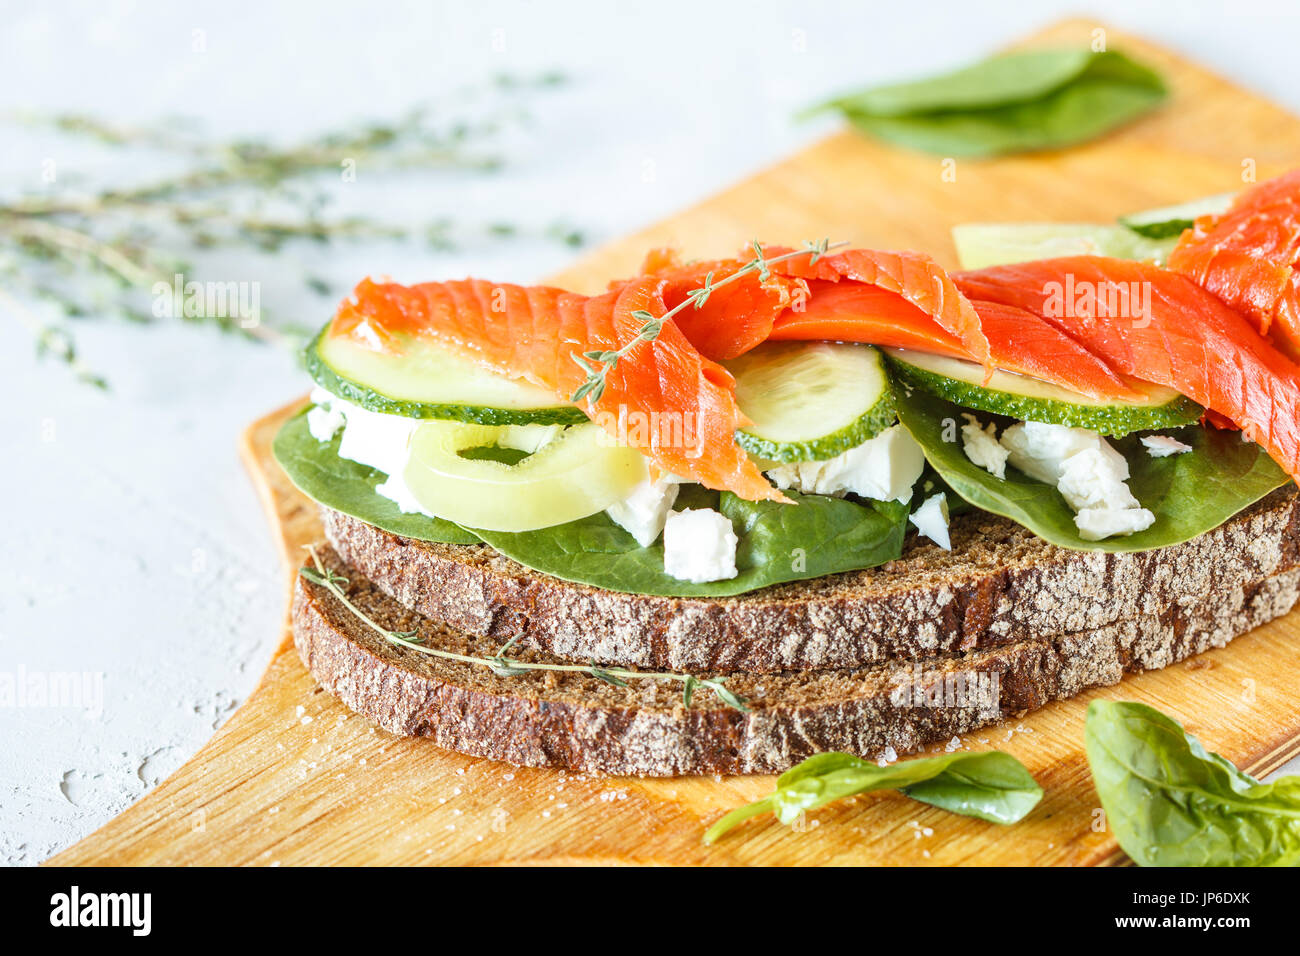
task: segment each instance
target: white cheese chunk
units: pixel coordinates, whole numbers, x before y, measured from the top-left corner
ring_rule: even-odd
[[[972,414],[964,413],[963,417],[968,421],[961,428],[963,450],[969,460],[988,471],[997,478],[1005,478],[1005,467],[1008,457],[1008,450],[999,443],[996,434],[996,426],[992,423],[981,427],[979,420]]]
[[[1192,446],[1169,436],[1161,435],[1151,435],[1141,437],[1140,441],[1147,449],[1149,455],[1154,458],[1166,457],[1178,454],[1182,454],[1193,450]]]
[[[679,478],[670,474],[662,474],[656,479],[648,478],[639,483],[625,499],[610,506],[606,511],[610,518],[630,533],[642,547],[650,547],[664,530],[666,521],[679,492]]]
[[[388,475],[401,474],[407,462],[409,441],[414,431],[422,423],[417,419],[373,412],[349,404],[345,409],[346,423],[338,451],[339,457],[358,462]]]
[[[920,534],[928,538],[945,550],[951,550],[949,527],[949,511],[945,494],[941,492],[926,499],[909,518]]]
[[[345,417],[341,410],[330,405],[316,405],[307,412],[307,423],[310,434],[319,442],[326,442],[332,439],[334,435],[345,423]]]
[[[1083,540],[1099,540],[1116,535],[1126,535],[1145,529],[1155,522],[1154,514],[1140,505],[1126,483],[1130,475],[1127,460],[1096,431],[1029,421],[1007,427],[1000,440],[1009,453],[1009,463],[1032,478],[1054,485],[1075,513],[1075,523]]]
[[[1031,478],[1055,485],[1059,480],[1064,460],[1084,450],[1109,446],[1097,432],[1086,429],[1028,421],[1009,426],[1000,438],[1001,443],[1008,452],[1009,463]]]
[[[912,488],[924,469],[925,459],[921,448],[909,432],[900,425],[894,425],[867,441],[831,459],[790,463],[772,468],[767,474],[780,489],[792,489],[801,493],[842,497],[846,492],[882,501],[893,500],[904,502],[910,500]]]
[[[738,539],[729,519],[714,509],[687,509],[668,515],[663,532],[665,571],[676,579],[697,583],[734,578],[737,574],[735,559]]]
[[[1125,535],[1144,530],[1154,523],[1156,516],[1146,508],[1136,508],[1116,510],[1089,508],[1080,511],[1075,517],[1075,522],[1083,539],[1088,540],[1100,540],[1117,535]]]
[[[1085,449],[1071,456],[1061,463],[1057,487],[1073,510],[1100,508],[1108,510],[1121,510],[1139,507],[1139,503],[1125,483],[1129,476],[1127,461],[1104,440],[1100,447]]]

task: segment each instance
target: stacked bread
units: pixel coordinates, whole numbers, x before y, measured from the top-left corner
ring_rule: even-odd
[[[326,541],[316,550],[323,564],[342,576],[346,605],[329,587],[300,576],[292,614],[296,647],[317,681],[353,709],[395,734],[428,738],[441,747],[521,765],[632,775],[776,773],[819,751],[845,751],[869,757],[907,753],[1148,669],[1161,668],[1219,645],[1290,610],[1300,594],[1300,506],[1290,485],[1269,495],[1221,526],[1184,544],[1137,553],[1078,552],[1053,547],[1012,522],[981,512],[953,518],[951,552],[914,538],[900,560],[878,568],[763,589],[732,598],[672,598],[615,592],[567,582],[522,567],[485,545],[449,545],[405,539],[338,512],[322,508]],[[421,651],[430,647],[481,660],[497,656],[507,642],[512,661],[582,665],[572,670],[492,668]],[[610,679],[610,667],[651,675]],[[688,703],[683,692],[684,676],[699,678]],[[718,677],[729,694],[714,694],[704,682]],[[387,640],[382,630],[413,635],[410,642]]]

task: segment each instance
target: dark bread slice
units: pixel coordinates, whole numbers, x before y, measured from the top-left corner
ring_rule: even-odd
[[[516,764],[630,775],[739,774],[779,772],[815,752],[838,749],[874,758],[890,746],[900,755],[1099,685],[1117,683],[1125,672],[1163,667],[1228,640],[1290,610],[1300,594],[1300,568],[1242,584],[1222,586],[1212,601],[1174,603],[1129,619],[1046,638],[1030,638],[911,664],[896,661],[853,669],[729,675],[726,686],[749,699],[749,714],[725,707],[706,690],[699,690],[689,711],[682,705],[680,685],[638,679],[620,688],[583,674],[534,673],[503,678],[475,665],[438,660],[390,643],[363,624],[324,588],[298,578],[292,617],[296,647],[314,678],[347,705],[394,734],[428,737],[443,747]],[[349,577],[348,598],[386,629],[417,630],[427,645],[490,657],[499,647],[496,640],[455,630],[403,607],[324,548],[321,558]],[[979,680],[986,691],[996,674],[996,693],[968,700],[942,698],[958,679]],[[515,654],[522,659],[556,660],[543,652],[525,648]]]
[[[685,599],[626,594],[567,582],[526,568],[483,545],[439,545],[403,538],[322,507],[326,537],[342,558],[399,603],[458,629],[500,640],[519,635],[523,643],[566,657],[654,669],[771,672],[801,668],[843,668],[890,660],[949,654],[1098,629],[1123,620],[1162,616],[1169,608],[1237,589],[1300,565],[1300,500],[1293,485],[1270,494],[1217,529],[1185,543],[1149,552],[1118,554],[1068,551],[1048,544],[1012,522],[985,513],[954,518],[951,553],[912,538],[901,560],[879,568],[774,587],[730,599]]]

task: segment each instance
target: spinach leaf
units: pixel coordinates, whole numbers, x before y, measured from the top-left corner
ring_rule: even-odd
[[[480,541],[476,535],[451,522],[418,514],[408,514],[400,511],[395,503],[375,493],[375,486],[386,480],[383,473],[338,456],[339,435],[328,442],[319,442],[308,430],[305,409],[285,423],[275,437],[272,447],[274,456],[294,485],[310,498],[332,509],[357,518],[389,532],[413,539],[454,544],[471,544]]]
[[[1027,51],[998,56],[948,74],[918,81],[875,88],[838,98],[821,107],[839,110],[864,133],[901,145],[942,155],[979,157],[1067,146],[1094,138],[1151,110],[1167,97],[1167,89],[1157,73],[1116,51],[1093,52],[1077,49]]]
[[[619,591],[674,596],[730,596],[775,584],[875,566],[900,557],[907,528],[908,505],[891,502],[862,502],[788,493],[798,504],[755,503],[692,485],[682,486],[676,508],[716,508],[730,519],[738,536],[737,578],[700,584],[677,580],[664,572],[662,540],[645,549],[603,512],[565,525],[525,532],[472,531],[442,519],[401,512],[394,503],[374,493],[374,487],[385,479],[382,473],[337,456],[339,438],[320,443],[309,433],[304,412],[287,421],[273,442],[274,456],[297,487],[319,503],[396,534],[413,539],[458,544],[484,542],[525,566],[563,579]]]
[[[1300,864],[1300,776],[1287,776],[1268,784],[1260,783],[1217,754],[1209,753],[1172,718],[1142,703],[1093,701],[1086,714],[1085,743],[1090,769],[1110,827],[1127,854],[1143,866],[1247,866]]]
[[[784,824],[793,823],[801,814],[849,796],[884,789],[896,789],[914,799],[963,815],[1003,824],[1015,823],[1029,813],[1042,797],[1042,791],[1028,770],[1014,757],[999,751],[962,752],[904,761],[884,766],[844,753],[823,753],[809,758],[779,777],[773,794],[726,814],[705,833],[704,843],[712,843],[742,822],[754,816],[771,811]]]
[[[731,596],[775,584],[875,566],[899,558],[907,528],[908,505],[891,502],[862,502],[786,492],[795,503],[749,502],[728,493],[718,493],[684,486],[677,507],[714,507],[730,519],[739,539],[736,558],[738,575],[733,579],[697,584],[676,579],[664,572],[662,540],[643,548],[627,532],[602,513],[556,527],[524,532],[477,531],[481,538],[503,554],[532,569],[568,580],[617,591],[670,596]]]
[[[1164,458],[1151,458],[1136,434],[1111,441],[1129,462],[1131,477],[1128,485],[1139,502],[1154,513],[1156,520],[1149,529],[1127,536],[1091,541],[1080,538],[1072,510],[1054,486],[1029,478],[1008,465],[1005,480],[994,476],[965,457],[959,429],[968,410],[916,388],[896,388],[899,419],[922,447],[928,461],[954,492],[976,507],[1009,518],[1053,544],[1070,549],[1118,552],[1146,550],[1176,544],[1213,529],[1244,508],[1290,479],[1257,444],[1241,440],[1239,433],[1195,426],[1160,431],[1193,446],[1193,451]],[[980,420],[1007,423],[1012,420],[978,413]]]

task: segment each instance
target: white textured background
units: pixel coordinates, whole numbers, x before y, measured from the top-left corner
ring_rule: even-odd
[[[393,116],[424,100],[456,106],[459,88],[498,73],[562,69],[574,80],[567,89],[534,98],[532,127],[508,139],[509,168],[495,175],[367,180],[364,166],[343,202],[418,216],[440,212],[540,227],[562,218],[600,241],[667,215],[822,135],[833,121],[795,124],[793,111],[837,90],[957,65],[1087,5],[1076,0],[1002,4],[753,2],[555,3],[139,3],[95,3],[0,3],[0,110],[82,111],[125,122],[147,122],[171,113],[201,116],[210,134],[292,136],[367,116]],[[140,796],[202,744],[254,686],[282,622],[280,571],[257,503],[235,455],[237,436],[246,422],[303,391],[306,383],[288,353],[186,328],[85,324],[79,336],[83,357],[113,380],[108,396],[75,384],[59,365],[37,363],[26,334],[2,311],[5,334],[0,350],[0,492],[4,513],[0,567],[0,673],[86,671],[104,674],[103,714],[34,707],[0,708],[0,862],[34,863],[83,836]],[[1087,11],[1117,26],[1147,34],[1300,112],[1299,10],[1291,3],[1112,1]],[[330,304],[303,291],[305,268],[347,285],[364,274],[386,272],[407,281],[479,274],[522,283],[559,268],[574,252],[552,243],[523,242],[438,256],[385,243],[326,252],[292,249],[277,259],[227,254],[205,276],[261,282],[263,306],[308,323],[323,322]],[[169,167],[2,123],[0,169],[6,194],[41,188],[41,162],[54,158],[60,176],[155,178]]]

